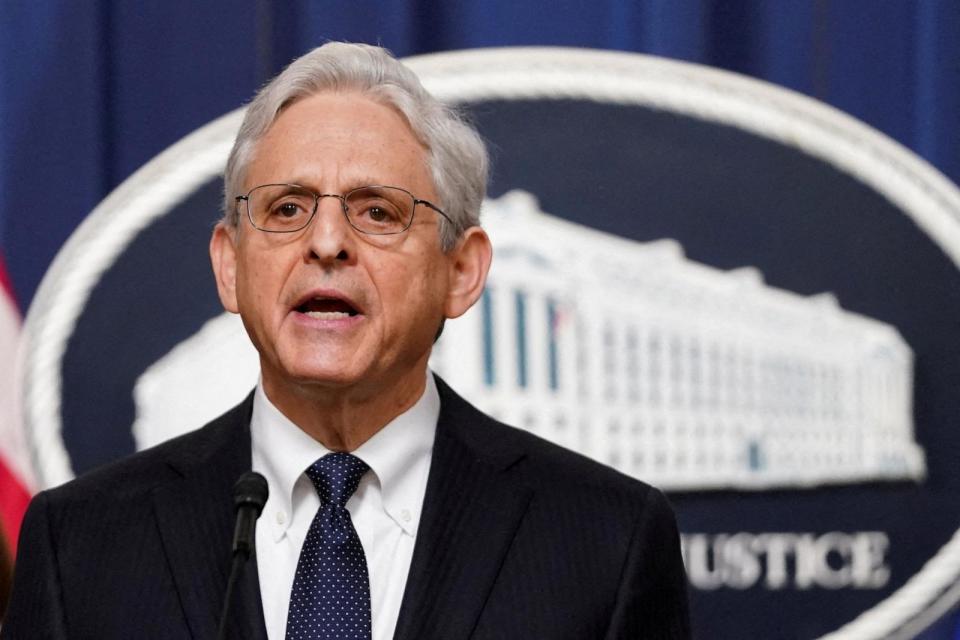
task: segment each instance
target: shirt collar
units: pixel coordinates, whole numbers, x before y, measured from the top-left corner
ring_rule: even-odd
[[[432,374],[428,370],[424,393],[412,407],[386,425],[352,453],[369,466],[378,482],[384,511],[409,535],[415,535],[419,523],[430,465],[440,405],[439,394]],[[269,525],[275,541],[283,536],[292,519],[294,485],[308,467],[330,451],[294,424],[276,408],[267,396],[260,381],[255,392],[251,422],[253,468],[261,472],[267,480],[270,491],[265,513],[284,514],[284,521],[272,520]]]
[[[415,405],[389,423],[353,452],[373,470],[380,484],[383,507],[387,514],[409,535],[415,535],[420,518],[430,465],[440,407],[440,398],[432,375],[428,370],[424,392]]]

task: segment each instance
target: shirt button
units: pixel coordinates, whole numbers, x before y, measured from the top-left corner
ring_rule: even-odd
[[[277,511],[276,514],[276,520],[277,524],[282,525],[285,523],[286,519],[285,513],[282,511]]]
[[[404,522],[410,522],[411,518],[411,514],[409,510],[405,509],[404,508],[401,512],[401,517]]]

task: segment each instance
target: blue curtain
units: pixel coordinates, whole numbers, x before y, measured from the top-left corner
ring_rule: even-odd
[[[960,5],[952,0],[885,1],[861,0],[644,0],[541,1],[471,0],[359,0],[349,3],[319,0],[173,1],[112,2],[107,0],[27,2],[15,0],[4,4],[0,35],[0,250],[6,256],[19,300],[25,308],[51,259],[76,225],[104,195],[156,153],[207,121],[242,104],[263,82],[294,57],[330,38],[380,43],[402,56],[442,50],[507,45],[554,45],[618,49],[671,57],[749,74],[818,98],[858,117],[920,154],[954,180],[960,179]]]
[[[647,53],[710,65],[754,76],[820,99],[865,121],[915,151],[955,181],[960,179],[960,4],[952,0],[737,0],[527,0],[358,0],[348,3],[325,0],[137,1],[12,0],[3,4],[0,38],[0,254],[5,257],[20,304],[26,308],[54,255],[75,227],[110,190],[164,148],[214,118],[243,104],[260,85],[296,56],[328,39],[381,43],[401,56],[444,50],[494,46],[549,45],[602,48]],[[926,639],[959,637],[951,619],[928,631]]]

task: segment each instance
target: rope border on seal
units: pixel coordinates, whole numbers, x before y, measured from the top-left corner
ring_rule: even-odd
[[[495,48],[424,55],[405,59],[430,92],[451,104],[491,100],[570,99],[645,106],[732,126],[795,148],[824,161],[872,188],[907,214],[960,269],[960,190],[935,168],[898,143],[856,119],[818,101],[768,83],[708,67],[637,54],[564,48],[533,47],[525,48]],[[121,184],[76,229],[47,272],[25,319],[21,357],[27,431],[38,477],[43,487],[59,484],[74,477],[61,436],[61,361],[80,314],[98,280],[136,234],[211,179],[220,174],[244,112],[240,108],[208,124],[171,146]],[[960,600],[960,530],[896,592],[822,640],[871,640],[914,637]]]
[[[192,194],[195,189],[220,174],[243,116],[243,109],[238,109],[213,121],[168,148],[132,175],[107,196],[83,221],[60,250],[44,277],[25,318],[21,347],[21,355],[25,410],[24,414],[35,469],[40,487],[51,487],[72,479],[74,475],[61,437],[62,423],[60,416],[62,389],[61,362],[81,312],[99,278],[116,260],[127,245],[141,230]]]

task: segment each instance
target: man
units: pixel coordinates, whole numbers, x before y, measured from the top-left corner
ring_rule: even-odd
[[[35,497],[25,520],[9,621],[2,638],[214,638],[227,578],[232,523],[231,484],[251,467],[265,474],[270,495],[256,531],[255,560],[243,575],[228,628],[230,638],[389,638],[422,639],[687,638],[685,581],[673,513],[658,490],[484,416],[427,371],[428,356],[445,320],[463,314],[481,295],[493,251],[477,220],[486,182],[486,153],[476,132],[425,92],[414,75],[380,48],[332,43],[303,56],[261,91],[250,106],[227,165],[225,180],[226,214],[211,238],[210,253],[224,308],[239,314],[260,355],[261,380],[247,401],[202,429]]]

